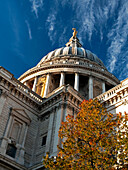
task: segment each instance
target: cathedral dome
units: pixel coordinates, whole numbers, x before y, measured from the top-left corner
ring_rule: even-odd
[[[55,60],[61,58],[66,58],[66,57],[70,58],[74,58],[76,57],[80,59],[86,59],[96,63],[97,64],[105,68],[104,64],[103,63],[95,54],[88,50],[86,50],[84,49],[79,41],[79,40],[76,35],[78,33],[74,31],[73,35],[70,39],[68,43],[67,42],[66,47],[62,47],[54,50],[54,51],[49,52],[46,56],[45,55],[37,65],[37,67],[41,66],[41,65],[50,61]]]
[[[52,51],[42,58],[40,62],[39,62],[37,66],[41,65],[43,63],[54,60],[56,58],[60,58],[65,56],[74,57],[84,58],[92,61],[95,62],[101,66],[105,67],[103,63],[95,54],[88,50],[86,50],[82,47],[76,47],[78,46],[74,47],[70,46],[71,47],[64,47],[56,49],[53,51]]]
[[[77,33],[76,29],[72,29],[74,30],[73,35],[70,39],[68,43],[67,42],[66,47],[62,47],[50,52],[40,60],[40,62],[34,67],[25,72],[24,74],[19,77],[19,80],[42,97],[46,97],[56,91],[56,89],[60,88],[61,86],[69,84],[71,86],[87,99],[95,97],[105,91],[111,88],[119,83],[119,80],[107,70],[102,61],[94,54],[90,51],[89,50],[85,50],[80,43],[79,40],[76,35]]]

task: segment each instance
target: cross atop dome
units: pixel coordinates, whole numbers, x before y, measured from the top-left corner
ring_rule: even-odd
[[[82,46],[79,41],[79,40],[76,35],[77,35],[78,31],[77,33],[76,28],[72,28],[73,31],[74,29],[73,35],[69,40],[69,42],[65,45],[68,47],[82,47]]]

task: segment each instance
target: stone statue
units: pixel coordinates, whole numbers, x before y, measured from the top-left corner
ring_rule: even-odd
[[[44,77],[40,77],[38,80],[38,82],[36,86],[37,86],[36,93],[42,97],[43,97],[45,88],[46,80],[46,76]]]
[[[77,37],[76,36],[78,32],[77,33],[76,28],[72,28],[73,31],[74,29],[73,36],[73,37]]]

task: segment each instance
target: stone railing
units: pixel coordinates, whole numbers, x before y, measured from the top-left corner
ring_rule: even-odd
[[[106,102],[106,100],[108,104],[111,103],[109,104],[113,104],[119,101],[121,100],[119,99],[121,99],[126,96],[127,96],[128,92],[128,88],[127,84],[125,85],[123,85],[122,83],[120,84],[104,93],[96,97],[97,99],[98,97],[98,100],[102,102]]]
[[[60,91],[63,90],[64,92],[68,92],[69,91],[73,94],[80,98],[81,102],[83,102],[81,101],[85,98],[84,97],[80,95],[81,94],[70,85],[68,83],[67,85],[63,85],[63,86],[57,88],[47,95],[47,99],[48,98],[54,94],[55,94]]]
[[[47,95],[46,98],[48,98],[54,94],[55,94],[59,91],[63,89],[64,89],[64,85],[62,86],[57,88]]]
[[[109,98],[110,98],[114,95],[116,94],[116,90],[120,89],[121,88],[121,84],[118,85],[110,90],[109,90],[106,92],[96,97],[101,101]]]
[[[3,86],[8,88],[10,92],[16,96],[17,94],[21,96],[18,97],[23,96],[25,96],[26,93],[26,97],[30,97],[32,101],[32,99],[33,99],[38,102],[41,103],[43,101],[42,97],[41,97],[26,86],[20,82],[20,81],[15,78],[14,78],[13,74],[12,74],[8,71],[2,67],[0,67],[0,81],[2,86],[3,84]]]
[[[18,88],[22,90],[27,94],[37,101],[40,102],[44,101],[43,100],[42,97],[37,94],[30,89],[19,81],[17,80],[15,80],[17,84],[17,88]]]

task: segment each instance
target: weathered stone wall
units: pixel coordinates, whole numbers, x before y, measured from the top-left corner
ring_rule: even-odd
[[[6,91],[7,92],[3,92],[5,93],[1,95],[0,100],[0,105],[2,105],[2,108],[0,114],[0,133],[1,143],[6,131],[6,130],[10,117],[10,108],[15,109],[13,108],[20,109],[26,112],[31,121],[30,125],[28,125],[27,135],[26,136],[24,148],[25,150],[24,160],[25,166],[31,166],[29,165],[33,164],[33,157],[35,145],[37,130],[38,132],[38,122],[37,115],[38,111],[34,110],[32,107],[28,107],[27,105],[22,102],[22,100],[18,99],[13,96],[9,96],[11,95]],[[3,153],[1,149],[2,154],[4,154],[6,155],[6,151],[9,139],[9,135],[10,136],[12,132],[10,131],[13,123],[12,121],[9,128],[9,130],[7,133],[7,143],[3,146],[6,148],[1,148],[4,149],[4,153]],[[21,133],[20,136],[20,143],[18,142],[21,146],[24,138],[24,133]],[[18,156],[17,158],[18,158],[20,153],[15,154]],[[13,159],[15,160],[15,158],[10,158]]]
[[[0,164],[0,170],[12,170],[14,169],[6,166],[4,166]]]
[[[36,135],[36,141],[35,148],[34,161],[32,162],[37,163],[41,162],[42,159],[45,154],[46,143],[43,143],[43,139],[46,135],[46,141],[47,139],[48,128],[49,122],[49,114],[45,116],[44,117],[39,119],[38,122],[38,131]]]
[[[85,97],[86,100],[90,99],[89,98],[89,85],[88,80],[89,78],[85,76],[80,75],[79,82],[79,91],[81,95]]]
[[[120,113],[124,114],[124,112],[128,113],[128,79],[126,79],[122,81],[121,84],[118,85],[106,92],[96,97],[103,103],[104,103],[105,106],[109,112],[113,113],[117,113],[122,112]]]
[[[98,79],[94,78],[96,79],[93,79],[93,96],[94,98],[99,95],[102,94],[102,81]]]

